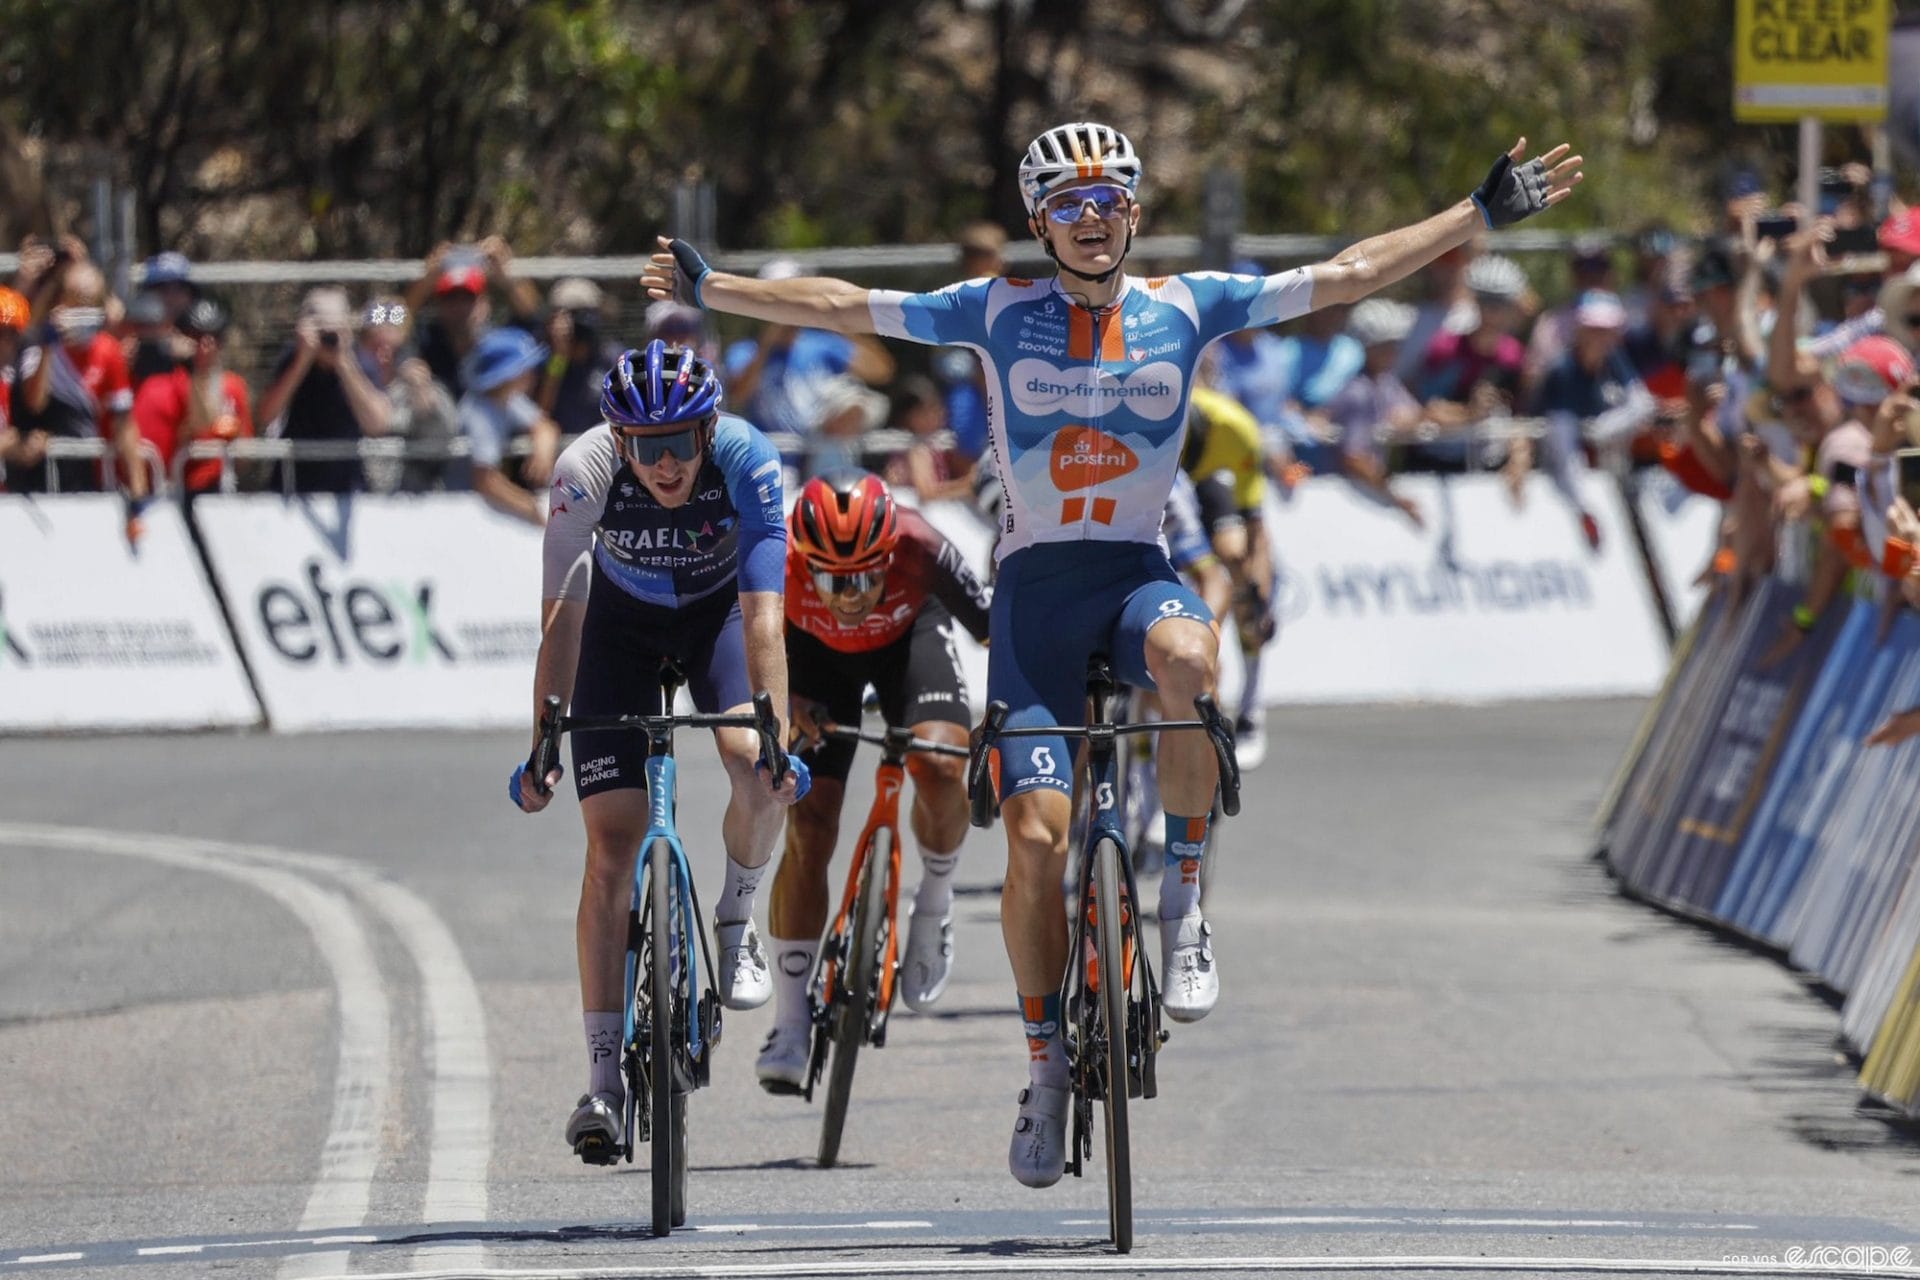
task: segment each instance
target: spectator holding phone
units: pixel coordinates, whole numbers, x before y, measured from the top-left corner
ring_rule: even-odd
[[[180,451],[195,440],[231,440],[254,435],[246,382],[224,366],[224,345],[231,318],[225,308],[211,297],[201,297],[191,302],[175,321],[179,334],[193,343],[193,355],[185,365],[149,377],[136,394],[133,415],[141,436],[158,454],[170,476]],[[211,457],[188,461],[183,472],[183,489],[188,495],[218,488],[226,464],[223,458]]]
[[[131,415],[133,395],[123,351],[106,329],[106,285],[100,270],[65,240],[58,251],[48,251],[45,269],[37,273],[30,311],[36,320],[44,319],[20,355],[12,408],[21,448],[32,461],[10,470],[10,487],[16,491],[45,490],[54,481],[62,491],[102,489],[100,468],[92,459],[54,462],[52,474],[45,455],[49,439],[109,439],[126,480],[130,504],[128,534],[137,540],[139,511],[152,491]]]
[[[620,353],[609,346],[604,335],[602,290],[590,280],[575,277],[558,280],[549,292],[548,349],[550,353],[540,375],[535,398],[543,412],[558,425],[563,434],[574,435],[587,431],[602,421],[600,403],[605,377]]]
[[[310,289],[300,306],[293,342],[278,359],[272,381],[260,398],[256,414],[271,436],[293,440],[352,440],[387,434],[392,404],[377,382],[378,367],[354,341],[351,312],[345,291],[334,286]],[[363,466],[358,458],[292,463],[292,485],[297,492],[348,493],[363,486]]]
[[[538,325],[539,295],[532,283],[512,275],[513,251],[504,238],[493,234],[476,245],[439,244],[425,259],[423,274],[407,291],[405,302],[414,315],[425,315],[417,335],[418,352],[436,378],[456,400],[465,392],[464,365],[483,335],[491,329],[490,287],[503,290],[508,300],[511,324],[533,333]],[[432,312],[423,310],[431,296]]]
[[[192,360],[198,343],[180,332],[176,322],[198,295],[190,280],[191,264],[184,254],[170,250],[150,257],[144,265],[139,291],[129,306],[127,320],[134,331],[127,355],[136,396],[146,380],[184,366]]]

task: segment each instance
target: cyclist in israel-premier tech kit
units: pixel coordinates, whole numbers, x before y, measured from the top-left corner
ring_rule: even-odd
[[[1018,169],[1031,230],[1059,267],[1053,279],[975,279],[922,295],[870,289],[827,278],[752,279],[711,270],[691,244],[663,239],[643,278],[652,296],[667,297],[683,278],[704,307],[766,321],[971,348],[983,362],[991,411],[991,443],[1004,495],[990,631],[988,697],[1010,704],[1009,726],[1079,723],[1089,653],[1107,652],[1119,679],[1157,689],[1167,707],[1186,707],[1214,686],[1218,643],[1210,612],[1172,570],[1155,539],[1181,457],[1192,373],[1206,345],[1233,331],[1276,324],[1326,305],[1352,302],[1405,277],[1486,227],[1503,227],[1564,200],[1582,175],[1564,144],[1530,161],[1521,138],[1471,195],[1422,222],[1361,241],[1326,262],[1263,277],[1204,271],[1157,278],[1128,277],[1121,269],[1141,218],[1142,163],[1126,136],[1102,123],[1055,126],[1034,139]],[[1072,759],[1063,739],[1027,738],[1000,751],[998,782],[1009,849],[1001,922],[1026,1024],[1030,1062],[1009,1154],[1011,1171],[1022,1183],[1045,1187],[1061,1178],[1070,1099],[1058,997],[1069,942],[1062,886],[1071,814]],[[1169,735],[1160,748],[1159,770],[1167,836],[1160,906],[1165,1012],[1181,1022],[1202,1018],[1216,1002],[1219,981],[1210,928],[1199,912],[1199,870],[1218,773],[1212,749],[1203,735]]]
[[[751,714],[753,692],[765,689],[783,714],[787,704],[783,589],[787,551],[780,459],[771,444],[745,420],[719,412],[722,389],[712,370],[692,352],[656,341],[622,355],[605,377],[602,422],[567,447],[555,466],[544,545],[543,630],[534,683],[535,723],[549,693],[568,700],[577,717],[660,713],[660,660],[675,661],[699,712]],[[575,782],[587,834],[587,855],[576,928],[590,1083],[566,1127],[568,1146],[580,1149],[583,1135],[602,1134],[604,1150],[621,1147],[625,1092],[620,1059],[626,926],[637,854],[650,820],[644,731],[621,729],[577,732],[572,740]],[[772,990],[767,958],[751,918],[755,893],[780,831],[784,808],[806,793],[808,770],[798,759],[777,788],[759,765],[760,740],[752,729],[714,731],[733,792],[720,829],[726,852],[724,888],[714,911],[719,993],[727,1008],[750,1009],[765,1003]],[[544,808],[563,773],[527,780],[521,765],[514,792],[527,813]]]

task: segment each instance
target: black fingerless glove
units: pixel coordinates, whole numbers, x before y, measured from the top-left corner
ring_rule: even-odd
[[[1502,154],[1495,162],[1487,177],[1470,197],[1490,228],[1496,229],[1508,226],[1540,212],[1547,207],[1548,183],[1543,159],[1536,158],[1515,166],[1509,155]]]

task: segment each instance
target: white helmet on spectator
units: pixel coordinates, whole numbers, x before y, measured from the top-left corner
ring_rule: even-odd
[[[1018,170],[1019,185],[1029,213],[1037,215],[1048,194],[1065,186],[1101,178],[1121,186],[1131,195],[1136,192],[1144,169],[1128,137],[1110,126],[1093,122],[1077,122],[1052,127],[1032,140]]]
[[[1521,267],[1511,259],[1500,255],[1484,255],[1475,259],[1466,270],[1465,282],[1469,291],[1477,295],[1508,302],[1518,302],[1526,293],[1529,287],[1527,276]]]
[[[1347,333],[1366,348],[1403,341],[1412,329],[1416,318],[1416,308],[1410,305],[1382,298],[1369,298],[1353,308],[1347,323]]]

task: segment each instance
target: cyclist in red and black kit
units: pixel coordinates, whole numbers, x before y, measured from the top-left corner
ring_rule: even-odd
[[[866,685],[873,684],[888,724],[910,726],[915,736],[965,747],[971,719],[954,629],[959,625],[984,642],[988,627],[989,593],[954,546],[918,513],[897,503],[884,480],[865,471],[838,471],[809,481],[790,515],[785,603],[788,668],[795,730],[810,743],[801,753],[812,773],[813,790],[789,811],[785,849],[774,881],[770,920],[777,1019],[757,1062],[758,1079],[771,1094],[797,1094],[803,1089],[812,1035],[807,990],[829,905],[828,876],[854,745],[818,738],[821,723],[859,724]],[[914,1010],[927,1009],[945,989],[951,966],[952,878],[968,819],[963,760],[916,753],[907,762],[916,787],[910,825],[924,870],[913,902],[901,978],[903,999]]]

